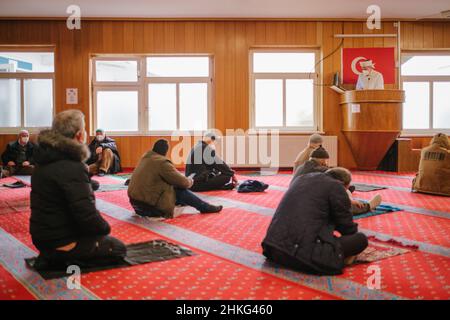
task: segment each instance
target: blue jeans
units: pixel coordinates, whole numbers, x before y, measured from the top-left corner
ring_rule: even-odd
[[[200,211],[205,210],[208,208],[209,204],[204,201],[197,196],[196,194],[191,191],[187,189],[183,189],[175,188],[176,198],[176,205],[186,206],[190,206]]]
[[[176,200],[176,205],[187,206],[191,206],[200,211],[206,210],[208,208],[209,204],[202,200],[196,195],[188,189],[183,189],[175,188]],[[142,202],[131,199],[129,200],[137,215],[148,217],[163,217],[166,215],[156,208],[152,206],[146,204]]]

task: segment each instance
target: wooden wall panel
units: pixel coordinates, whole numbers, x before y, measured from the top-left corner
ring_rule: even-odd
[[[56,46],[56,83],[55,90],[57,111],[75,107],[65,104],[65,89],[71,87],[79,88],[79,104],[75,106],[86,114],[87,120],[90,121],[89,57],[94,54],[171,53],[210,53],[214,59],[214,113],[215,127],[221,130],[241,128],[248,129],[249,123],[249,97],[248,52],[251,48],[265,46],[314,46],[320,48],[323,57],[333,51],[341,41],[333,37],[335,33],[395,33],[396,29],[391,22],[383,22],[381,30],[367,30],[365,22],[287,21],[89,21],[82,21],[82,30],[68,30],[64,21],[0,21],[0,45],[16,44],[25,45],[35,44]],[[322,91],[323,107],[323,129],[326,134],[339,136],[339,164],[351,168],[356,165],[348,145],[341,132],[341,113],[339,109],[339,95],[328,88],[334,73],[341,70],[341,56],[339,51],[323,62],[323,82],[317,84]],[[450,23],[438,22],[401,22],[401,50],[424,48],[450,48]],[[125,167],[132,167],[158,137],[129,137],[123,136],[117,138]],[[365,38],[363,39],[346,39],[343,47],[396,47],[396,38]],[[12,135],[0,135],[0,149],[4,149],[5,143],[16,136]],[[399,87],[397,83],[388,87]]]

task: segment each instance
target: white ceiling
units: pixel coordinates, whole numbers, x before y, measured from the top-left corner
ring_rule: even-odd
[[[135,18],[364,18],[368,16],[366,10],[369,5],[376,4],[380,6],[382,18],[413,19],[437,14],[441,11],[450,9],[450,0],[300,0],[38,0],[0,0],[0,17],[67,17],[66,8],[72,4],[80,5],[82,17],[111,17],[118,18],[122,17]]]

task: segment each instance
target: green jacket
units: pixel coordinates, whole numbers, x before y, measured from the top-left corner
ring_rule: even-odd
[[[154,207],[164,213],[167,218],[172,218],[176,201],[176,197],[174,188],[189,188],[191,183],[189,179],[187,178],[177,170],[169,159],[153,151],[149,151],[142,158],[133,173],[129,184],[128,193],[129,198],[143,202]]]

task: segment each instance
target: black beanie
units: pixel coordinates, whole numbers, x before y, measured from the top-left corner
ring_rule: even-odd
[[[167,140],[163,139],[161,139],[157,141],[156,142],[154,145],[152,150],[157,153],[161,155],[166,156],[167,153],[169,148],[169,144]]]
[[[310,157],[312,158],[323,159],[328,159],[330,158],[328,153],[323,147],[319,147],[311,153]]]

